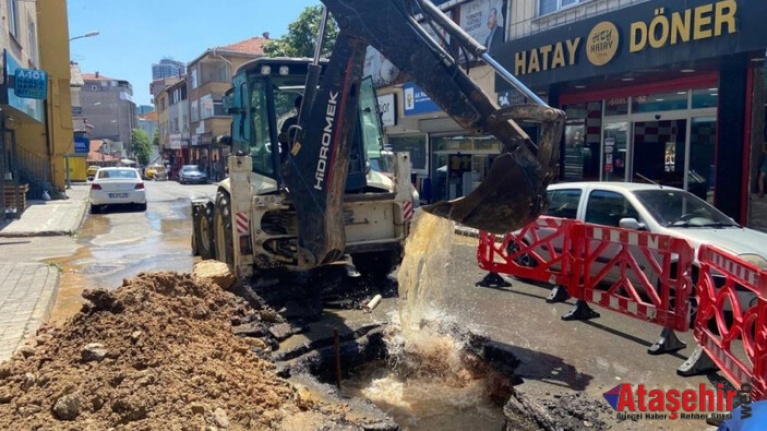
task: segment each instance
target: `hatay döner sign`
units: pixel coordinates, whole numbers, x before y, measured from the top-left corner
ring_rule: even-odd
[[[736,0],[724,0],[676,12],[669,12],[666,7],[656,8],[651,19],[631,23],[628,38],[629,52],[637,53],[650,49],[659,49],[669,46],[733,34],[739,30],[736,14],[738,6]],[[524,75],[576,65],[581,50],[586,49],[587,58],[594,66],[602,66],[608,63],[617,55],[621,36],[620,30],[612,22],[602,21],[593,28],[585,41],[581,36],[524,51],[520,51],[515,54],[514,70],[516,75]]]

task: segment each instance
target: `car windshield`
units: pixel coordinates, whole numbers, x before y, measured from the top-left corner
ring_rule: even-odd
[[[187,166],[183,167],[183,169],[184,172],[192,172],[199,171],[199,170],[198,166]]]
[[[658,189],[656,190],[643,190],[633,192],[636,197],[660,225],[668,227],[734,227],[738,226],[733,220],[706,202],[694,195],[686,191],[666,189]]]

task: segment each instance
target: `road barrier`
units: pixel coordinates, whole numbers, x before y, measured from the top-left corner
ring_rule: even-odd
[[[554,284],[568,285],[571,274],[571,254],[566,251],[572,250],[572,226],[578,222],[573,220],[548,217],[539,217],[536,221],[517,232],[506,234],[500,243],[495,235],[485,232],[480,232],[478,252],[478,261],[481,268],[494,273],[510,274],[521,278]]]
[[[676,351],[686,346],[674,336],[674,331],[686,332],[690,327],[690,309],[691,297],[695,291],[698,306],[693,328],[698,348],[677,372],[682,375],[692,375],[719,368],[727,379],[738,388],[745,384],[750,385],[754,400],[767,399],[767,271],[713,246],[701,245],[698,257],[700,269],[696,286],[691,279],[695,251],[687,241],[669,236],[583,223],[568,219],[543,217],[519,231],[500,237],[484,232],[479,234],[478,263],[481,268],[495,274],[505,274],[525,279],[565,286],[569,295],[576,299],[576,307],[564,316],[563,320],[580,320],[600,316],[588,307],[589,303],[638,319],[656,324],[664,328],[661,340],[648,351],[655,354]],[[738,298],[738,291],[751,293],[754,298],[744,311]],[[735,340],[741,340],[743,353],[739,355],[733,348]]]
[[[699,251],[700,274],[696,288],[698,308],[694,329],[694,335],[699,346],[728,379],[737,387],[748,383],[752,388],[752,396],[756,399],[767,399],[767,273],[756,266],[713,246],[703,245]],[[753,294],[753,298],[744,310],[737,291]],[[742,355],[737,355],[738,344],[742,344]]]
[[[689,298],[693,288],[689,270],[694,259],[694,250],[687,241],[669,236],[594,225],[578,224],[573,227],[572,234],[575,238],[574,280],[578,280],[575,287],[567,290],[571,296],[616,312],[678,331],[686,331],[689,327]]]

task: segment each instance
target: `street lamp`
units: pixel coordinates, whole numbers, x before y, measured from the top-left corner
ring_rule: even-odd
[[[92,31],[82,35],[70,38],[69,41],[71,41],[77,39],[91,37],[97,36],[101,33],[98,31]]]

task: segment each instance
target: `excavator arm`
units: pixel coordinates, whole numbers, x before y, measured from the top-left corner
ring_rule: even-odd
[[[539,216],[546,206],[546,187],[554,176],[565,117],[563,112],[549,107],[488,55],[485,48],[467,34],[428,0],[322,0],[326,8],[323,24],[329,10],[339,27],[339,34],[328,64],[321,79],[309,72],[300,116],[290,144],[290,153],[281,166],[282,180],[299,216],[299,258],[303,264],[312,266],[328,263],[341,257],[345,246],[343,213],[342,208],[351,140],[356,122],[365,54],[368,46],[375,48],[429,95],[438,106],[469,132],[494,135],[502,144],[501,155],[495,158],[489,174],[478,188],[465,197],[424,207],[425,211],[479,229],[496,233],[504,233],[521,228]],[[416,20],[415,9],[444,29],[460,47],[490,64],[502,76],[535,103],[501,110],[460,67],[458,61],[431,38]],[[541,123],[541,140],[536,146],[517,123],[520,119]],[[320,58],[318,45],[315,62]]]

